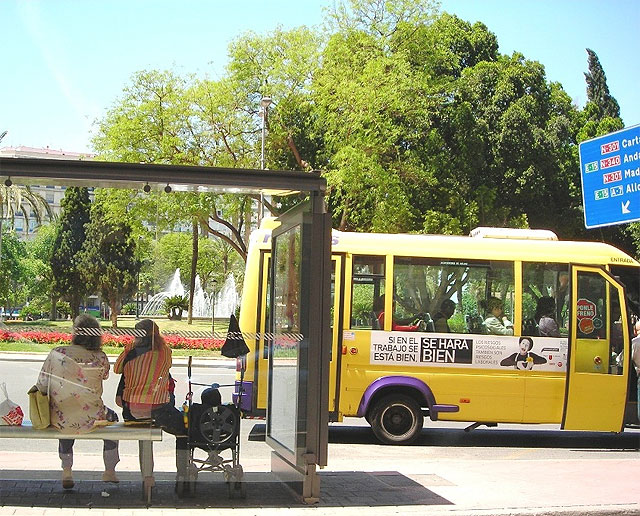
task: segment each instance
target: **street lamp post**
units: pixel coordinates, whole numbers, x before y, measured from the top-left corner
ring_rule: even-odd
[[[261,100],[260,104],[262,109],[261,111],[262,123],[261,150],[261,169],[265,171],[265,148],[266,132],[266,128],[268,113],[268,109],[272,102],[271,97],[264,96]],[[263,217],[264,205],[264,195],[261,190],[258,211],[258,223],[259,225]]]

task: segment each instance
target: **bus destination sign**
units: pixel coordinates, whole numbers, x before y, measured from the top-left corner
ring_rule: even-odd
[[[591,228],[625,223],[640,220],[640,124],[617,132],[583,142],[579,146],[585,226]]]

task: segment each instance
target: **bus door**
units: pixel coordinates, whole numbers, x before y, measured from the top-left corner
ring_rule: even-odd
[[[571,266],[572,287],[570,321],[570,339],[565,400],[562,428],[570,430],[583,430],[621,432],[623,428],[629,360],[621,360],[621,367],[617,365],[616,358],[622,351],[627,358],[629,351],[629,336],[623,286],[604,270],[595,267]]]
[[[332,341],[330,352],[329,385],[329,411],[332,415],[331,420],[335,420],[337,415],[338,407],[338,396],[339,390],[338,386],[339,378],[339,364],[341,360],[342,338],[342,331],[344,287],[344,255],[332,255],[331,296],[331,313],[330,318]]]
[[[266,337],[267,328],[269,327],[270,306],[269,289],[270,291],[269,276],[271,253],[263,251],[261,254],[260,275],[257,326],[256,330],[257,334],[255,353],[255,362],[254,385],[257,390],[257,394],[254,407],[257,409],[257,414],[264,415],[267,403],[267,383],[268,369],[269,347],[270,342]]]

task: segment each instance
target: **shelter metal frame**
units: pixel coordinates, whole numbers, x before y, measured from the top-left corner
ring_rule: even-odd
[[[320,484],[315,467],[327,465],[328,419],[328,367],[323,367],[328,361],[330,342],[329,319],[330,265],[330,218],[325,205],[326,181],[317,171],[311,172],[225,168],[215,167],[111,162],[106,161],[0,157],[0,179],[9,178],[16,184],[33,185],[54,185],[137,189],[161,191],[170,186],[170,191],[180,191],[264,195],[305,194],[308,200],[302,207],[294,208],[293,214],[280,216],[283,227],[304,213],[304,245],[302,251],[305,264],[300,295],[306,329],[304,361],[299,369],[297,381],[306,394],[304,404],[311,402],[304,412],[305,422],[305,434],[294,454],[283,453],[274,448],[271,467],[274,472],[281,474],[284,480],[295,485],[304,501],[313,502],[319,500]]]

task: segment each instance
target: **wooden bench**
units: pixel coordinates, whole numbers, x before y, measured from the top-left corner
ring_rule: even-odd
[[[0,426],[0,438],[37,439],[70,439],[111,440],[115,441],[126,440],[139,440],[141,474],[143,478],[143,496],[147,503],[151,504],[152,489],[156,483],[153,474],[153,441],[162,441],[162,430],[146,424],[115,423],[104,426],[99,426],[90,432],[79,434],[70,434],[64,433],[53,427],[39,430],[32,427],[30,421],[24,421],[21,426]]]

